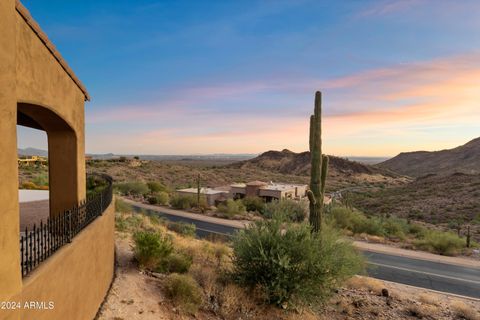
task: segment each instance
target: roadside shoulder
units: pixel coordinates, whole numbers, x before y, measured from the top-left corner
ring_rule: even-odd
[[[466,258],[462,257],[457,257],[443,256],[421,251],[416,251],[398,248],[386,245],[374,243],[370,243],[363,241],[354,241],[354,245],[359,249],[369,251],[380,253],[405,257],[416,259],[448,264],[467,267],[472,268],[476,268],[480,269],[480,261],[473,259]]]

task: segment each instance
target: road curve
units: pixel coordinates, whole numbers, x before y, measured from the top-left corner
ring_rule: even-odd
[[[361,250],[367,259],[367,272],[369,276],[382,280],[404,284],[436,291],[468,297],[476,299],[480,299],[480,268],[475,268],[425,260],[416,259],[408,257],[392,255],[365,250]],[[181,221],[194,224],[197,229],[197,235],[201,237],[211,234],[218,234],[224,236],[230,236],[241,228],[237,225],[228,225],[215,223],[215,220],[204,221],[204,219],[196,219],[190,215],[187,217],[177,214],[172,210],[140,204],[129,200],[126,200],[135,210],[163,217],[171,221]]]

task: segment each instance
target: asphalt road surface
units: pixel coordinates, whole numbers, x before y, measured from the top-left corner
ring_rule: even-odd
[[[480,299],[480,268],[472,268],[393,255],[367,251],[363,251],[368,263],[367,272],[369,276],[379,279],[424,288],[459,295]],[[229,237],[238,230],[237,228],[165,213],[159,208],[154,210],[138,207],[133,204],[132,205],[135,210],[157,215],[171,221],[182,221],[188,223],[193,223],[196,227],[198,237],[205,237],[215,235],[222,237]]]

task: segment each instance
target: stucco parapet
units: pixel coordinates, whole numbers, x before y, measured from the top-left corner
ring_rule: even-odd
[[[45,46],[58,62],[61,66],[74,82],[83,93],[86,101],[90,101],[90,97],[85,87],[81,81],[77,78],[73,71],[68,65],[54,45],[49,39],[48,37],[42,30],[38,24],[32,17],[29,11],[23,5],[20,0],[16,0],[16,10]]]

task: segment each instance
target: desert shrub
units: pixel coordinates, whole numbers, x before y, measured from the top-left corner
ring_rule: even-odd
[[[284,224],[277,219],[263,221],[257,222],[250,227],[237,233],[234,237],[232,262],[233,268],[231,276],[240,285],[252,288],[259,288],[263,294],[267,303],[285,306],[291,304],[323,303],[346,279],[363,270],[363,258],[354,248],[350,242],[340,237],[337,231],[326,225],[320,234],[312,233],[309,225],[305,223],[299,224],[288,223]]]
[[[426,228],[418,224],[414,223],[410,223],[409,226],[408,233],[417,237],[423,237],[427,230]]]
[[[414,242],[415,247],[419,249],[443,255],[454,255],[459,253],[466,245],[465,240],[461,238],[457,235],[451,232],[446,232],[430,230],[425,233],[422,239],[419,239]]]
[[[245,213],[245,207],[242,201],[243,200],[238,200],[228,199],[226,202],[219,204],[217,208],[219,212],[225,213],[227,216],[232,217],[235,215],[239,215]]]
[[[173,208],[186,210],[184,209],[189,209],[196,206],[197,204],[197,199],[195,196],[185,195],[174,195],[170,200],[170,204]]]
[[[384,236],[387,235],[382,222],[380,218],[374,217],[370,217],[358,220],[358,224],[356,224],[354,229],[354,233],[366,233],[370,235],[380,236]]]
[[[21,189],[27,189],[32,190],[39,189],[39,186],[38,186],[34,183],[30,181],[26,181],[21,184]]]
[[[151,214],[148,216],[150,221],[153,225],[163,225],[167,224],[167,220],[166,219],[155,214]]]
[[[394,237],[402,239],[405,239],[407,233],[408,234],[410,230],[410,228],[406,220],[393,217],[391,217],[383,220],[383,229],[385,230],[385,234],[389,237]]]
[[[127,224],[122,214],[116,213],[115,218],[115,229],[122,232],[126,231],[128,228]]]
[[[154,204],[167,205],[169,202],[169,197],[168,193],[164,192],[158,192],[154,194],[153,193],[150,197],[149,195],[148,201],[150,204]]]
[[[44,186],[48,186],[49,184],[49,178],[48,173],[41,173],[33,178],[32,181],[34,184],[40,187]]]
[[[128,182],[124,183],[116,184],[115,187],[122,195],[126,195],[141,196],[145,195],[149,193],[149,189],[147,185],[141,182]]]
[[[173,273],[168,276],[165,280],[165,289],[167,296],[173,300],[175,304],[188,313],[195,314],[200,306],[202,302],[202,293],[201,289],[196,281],[190,276],[181,274]]]
[[[141,214],[134,214],[125,218],[125,223],[126,225],[128,230],[137,231],[141,227],[144,222],[144,216]]]
[[[385,236],[385,231],[379,218],[373,217],[368,218],[359,211],[352,210],[345,207],[337,206],[339,207],[334,207],[331,211],[330,219],[334,226],[341,228],[349,230],[356,234],[366,233],[372,235],[381,236]]]
[[[471,306],[462,301],[456,300],[451,303],[451,308],[457,316],[458,317],[462,319],[469,320],[480,320],[480,312],[477,311]]]
[[[472,222],[475,224],[480,224],[480,214],[477,214],[474,218]]]
[[[173,249],[173,245],[171,239],[167,236],[162,235],[158,232],[143,231],[139,231],[134,234],[133,240],[134,238],[135,246],[134,251],[136,260],[138,261],[140,265],[148,269],[154,269],[160,265],[166,257],[172,253]]]
[[[190,237],[195,237],[196,233],[196,228],[195,224],[182,222],[183,221],[178,221],[180,222],[170,222],[167,224],[167,228],[182,235]]]
[[[147,182],[147,186],[151,193],[168,192],[168,188],[166,186],[159,182]]]
[[[192,263],[192,257],[184,253],[172,253],[164,259],[162,263],[155,269],[158,271],[163,272],[174,273],[178,273],[182,274],[188,272]]]
[[[107,181],[103,178],[101,176],[93,175],[88,175],[87,177],[86,184],[87,196],[90,196],[100,192],[104,190],[108,185]]]
[[[128,213],[133,211],[133,209],[131,205],[121,199],[117,198],[115,200],[115,211],[121,213]]]
[[[265,204],[265,207],[263,215],[267,218],[271,218],[275,217],[287,221],[296,222],[300,222],[304,221],[307,216],[307,211],[308,207],[306,201],[297,201],[289,199],[285,199],[278,201],[273,201],[269,203]]]
[[[247,212],[254,212],[263,213],[265,205],[265,201],[262,198],[249,196],[250,197],[247,197],[242,200],[244,205]]]

